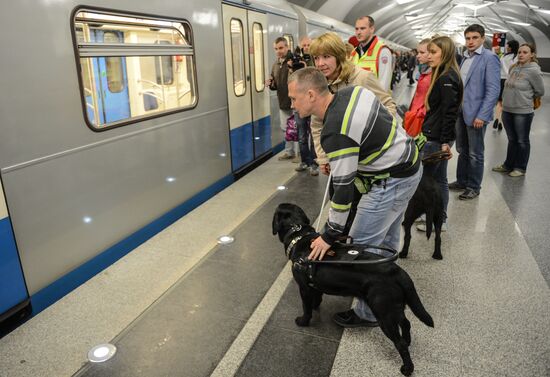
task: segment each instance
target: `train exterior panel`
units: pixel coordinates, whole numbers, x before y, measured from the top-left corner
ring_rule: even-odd
[[[111,247],[203,190],[231,176],[231,160],[225,79],[221,29],[221,7],[219,1],[205,0],[198,6],[190,2],[137,3],[130,1],[96,1],[90,9],[121,10],[130,14],[172,20],[187,20],[191,26],[197,89],[197,102],[194,108],[136,122],[102,132],[94,132],[87,125],[80,93],[78,66],[75,57],[75,44],[71,34],[71,18],[79,4],[75,2],[43,2],[3,3],[1,11],[4,29],[19,31],[0,35],[4,48],[12,53],[5,55],[0,64],[3,72],[2,86],[11,90],[1,93],[0,110],[2,114],[0,146],[0,163],[5,190],[27,284],[30,295],[36,294],[53,282]],[[21,28],[23,18],[26,26]]]
[[[276,60],[273,43],[277,37],[284,36],[294,51],[301,35],[324,32],[335,29],[324,15],[306,25],[303,14],[284,0],[270,0],[178,2],[145,3],[126,0],[95,0],[84,5],[75,1],[53,2],[36,1],[1,3],[0,13],[3,29],[0,38],[5,53],[0,63],[2,92],[0,96],[0,170],[5,198],[0,198],[0,244],[4,258],[0,258],[0,271],[9,271],[11,277],[1,285],[13,287],[14,297],[0,296],[0,317],[30,297],[35,312],[40,311],[234,181],[235,177],[265,157],[283,148],[277,93],[262,86]]]

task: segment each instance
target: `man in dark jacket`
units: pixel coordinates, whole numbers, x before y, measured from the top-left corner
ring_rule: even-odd
[[[270,80],[266,83],[271,90],[276,90],[279,104],[279,108],[280,126],[285,134],[287,126],[287,120],[292,116],[291,106],[291,102],[288,96],[288,87],[287,83],[289,72],[289,67],[287,63],[289,59],[289,49],[288,42],[284,37],[280,37],[275,40],[274,47],[277,56],[277,60],[272,67]],[[285,149],[283,154],[279,156],[279,160],[293,160],[296,156],[297,143],[293,141],[285,141]]]

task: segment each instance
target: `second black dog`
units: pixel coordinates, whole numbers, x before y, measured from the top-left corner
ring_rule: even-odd
[[[426,235],[429,240],[434,226],[435,230],[435,248],[431,258],[440,260],[443,258],[441,252],[441,231],[444,218],[443,200],[439,184],[435,180],[432,176],[424,173],[417,189],[409,202],[404,216],[404,220],[402,224],[405,232],[403,248],[399,255],[400,258],[407,258],[411,239],[411,228],[415,220],[423,214],[426,214]]]
[[[293,262],[292,273],[299,287],[303,309],[303,314],[295,319],[297,326],[308,326],[312,317],[312,310],[318,308],[321,303],[323,294],[358,297],[367,301],[385,335],[393,342],[403,361],[401,373],[408,376],[413,372],[414,368],[408,348],[411,342],[410,323],[405,315],[404,309],[407,304],[417,317],[428,326],[433,327],[433,320],[422,304],[409,275],[395,263],[342,265],[338,264],[315,264],[313,267],[307,263],[311,241],[318,236],[302,209],[294,204],[283,203],[278,206],[273,218],[272,227],[273,235],[278,234],[279,240],[283,243],[288,257]],[[379,256],[366,253],[357,258],[361,260],[378,259]],[[339,249],[349,250],[357,245],[338,244]],[[325,259],[331,259],[326,254]]]

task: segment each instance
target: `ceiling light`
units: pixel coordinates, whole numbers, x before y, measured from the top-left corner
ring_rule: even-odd
[[[540,12],[546,14],[550,14],[550,10],[542,9],[534,9],[538,12]]]
[[[401,5],[402,4],[406,4],[411,2],[415,0],[396,0],[397,3]]]
[[[531,23],[522,22],[516,21],[509,21],[509,23],[510,23],[521,26],[531,26]]]
[[[286,186],[282,185],[278,186],[277,185],[277,190],[281,191],[286,190]]]

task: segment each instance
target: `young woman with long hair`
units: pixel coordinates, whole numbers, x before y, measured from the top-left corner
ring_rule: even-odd
[[[427,155],[437,151],[447,151],[451,159],[451,146],[456,137],[455,126],[463,94],[463,86],[458,65],[455,56],[455,44],[449,37],[441,36],[431,40],[428,46],[428,63],[432,70],[431,82],[426,95],[424,103],[427,111],[422,128],[422,132],[428,138],[423,150],[423,154]],[[443,160],[435,164],[425,165],[424,174],[432,175],[440,185],[444,203],[445,219],[443,230],[447,228],[446,220],[449,197],[447,174],[447,160]],[[425,230],[425,224],[419,224],[418,229]]]
[[[502,118],[508,139],[508,145],[506,159],[503,164],[496,166],[492,170],[497,172],[508,173],[509,176],[518,177],[525,175],[530,154],[530,140],[529,136],[535,108],[535,101],[544,95],[544,84],[541,69],[536,58],[536,49],[534,45],[525,43],[520,46],[518,52],[518,62],[510,68],[509,76],[505,83],[502,98],[503,105]]]

